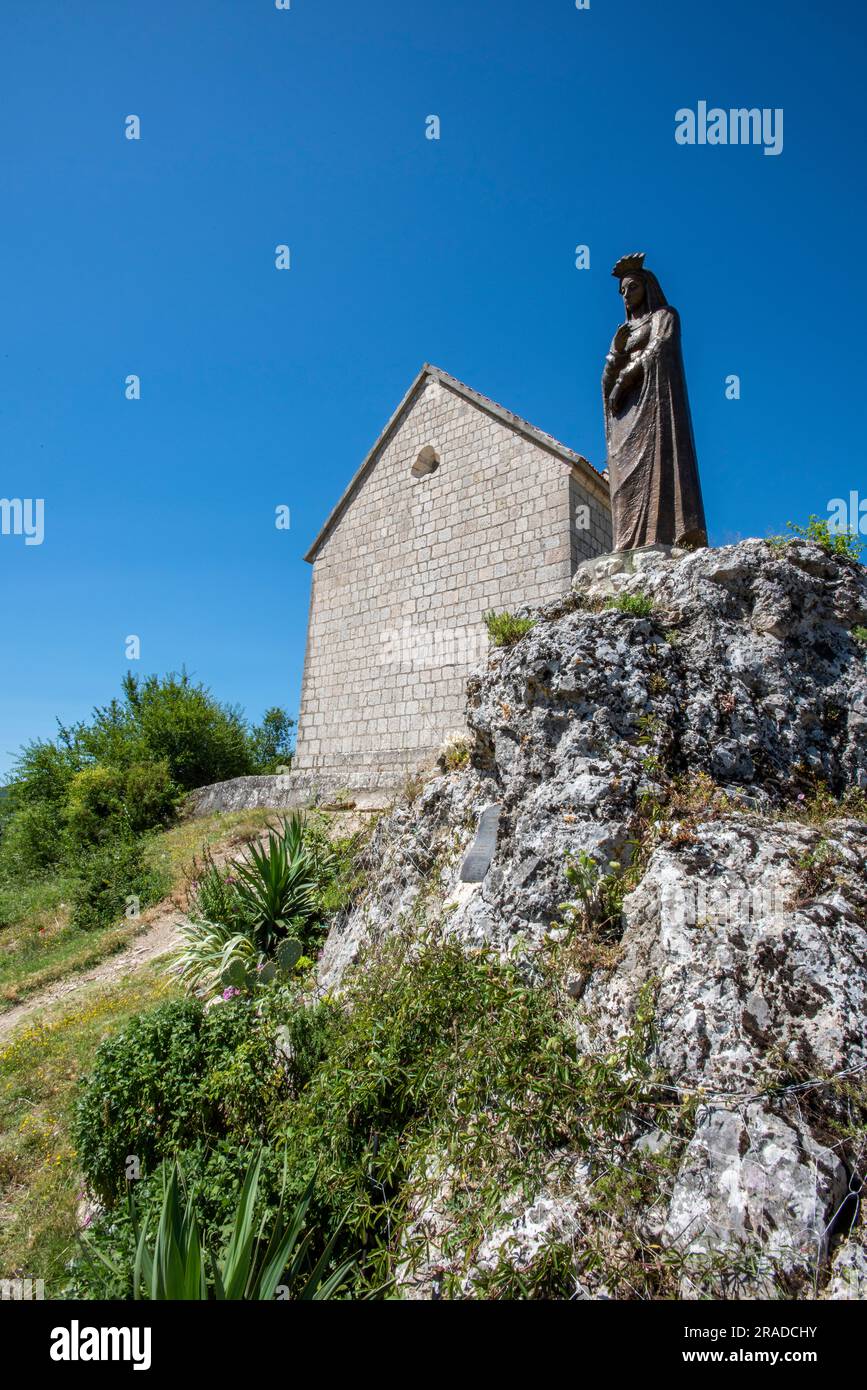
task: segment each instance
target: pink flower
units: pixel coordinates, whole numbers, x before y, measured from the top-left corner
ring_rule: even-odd
[[[230,986],[223,990],[222,997],[224,1001],[228,1001],[240,994],[240,990],[236,987]]]

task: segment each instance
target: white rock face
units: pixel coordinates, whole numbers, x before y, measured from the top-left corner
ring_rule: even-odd
[[[755,1251],[759,1258],[758,1268],[734,1277],[734,1292],[772,1296],[779,1287],[779,1273],[804,1274],[819,1270],[827,1253],[829,1221],[844,1199],[848,1182],[844,1165],[831,1150],[814,1142],[805,1129],[780,1117],[759,1101],[736,1110],[710,1106],[700,1110],[695,1133],[688,1146],[676,1178],[663,1237],[673,1248],[701,1257],[730,1250],[735,1256]],[[681,1295],[700,1294],[702,1287],[686,1272],[681,1282]]]
[[[696,844],[656,850],[638,888],[626,900],[622,960],[611,973],[594,977],[583,998],[598,1031],[615,1034],[633,1011],[639,990],[651,979],[657,981],[658,1042],[655,1060],[686,1085],[745,1096],[763,1084],[771,1050],[784,1057],[788,1068],[810,1078],[866,1065],[867,973],[867,923],[864,912],[864,824],[838,820],[821,832],[790,824],[764,824],[751,813],[696,827]],[[821,842],[834,882],[801,907],[793,906],[798,890],[797,863]]]
[[[468,683],[468,721],[474,740],[471,768],[429,781],[418,799],[381,822],[370,849],[377,882],[371,897],[333,930],[321,961],[320,984],[333,990],[363,949],[424,903],[426,921],[470,945],[488,945],[523,960],[530,976],[571,891],[564,875],[567,852],[628,864],[639,842],[653,847],[636,888],[625,898],[619,956],[612,967],[573,973],[563,986],[579,1043],[591,1051],[626,1033],[643,987],[656,992],[656,1035],[649,1058],[674,1097],[695,1099],[694,1128],[675,1156],[661,1211],[648,1216],[656,1240],[685,1260],[681,1296],[698,1296],[708,1287],[702,1270],[725,1255],[731,1284],[723,1296],[862,1297],[867,1269],[857,1230],[844,1242],[856,1209],[844,1134],[852,1116],[844,1085],[864,1084],[867,1053],[867,823],[844,813],[813,826],[796,818],[818,781],[839,796],[867,786],[867,651],[852,630],[867,623],[865,569],[810,544],[749,542],[682,555],[648,552],[632,570],[616,566],[580,579],[581,595],[539,611],[533,631],[510,649],[492,651],[486,670]],[[460,883],[460,868],[482,807],[500,805],[498,848],[481,884]],[[571,1196],[558,1191],[528,1212],[504,1211],[503,1230],[541,1237],[547,1211],[560,1223]],[[609,594],[645,594],[654,607],[648,617],[600,607]],[[668,812],[673,785],[705,807],[682,824]],[[647,838],[655,805],[658,831]]]

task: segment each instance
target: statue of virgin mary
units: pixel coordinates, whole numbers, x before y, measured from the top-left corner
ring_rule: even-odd
[[[602,381],[615,552],[656,543],[679,546],[705,546],[707,534],[681,349],[679,313],[667,303],[656,276],[644,268],[644,252],[622,257],[611,272],[618,278],[626,312],[625,322],[617,329],[607,358]]]

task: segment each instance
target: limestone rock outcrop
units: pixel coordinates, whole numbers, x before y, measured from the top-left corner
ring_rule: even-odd
[[[694,1106],[652,1209],[643,1214],[649,1241],[682,1262],[681,1297],[716,1291],[707,1269],[727,1264],[731,1284],[721,1296],[864,1297],[866,1267],[856,1219],[860,1176],[849,1137],[867,1073],[867,653],[858,630],[867,626],[867,576],[861,566],[810,543],[750,541],[719,549],[670,554],[648,551],[632,566],[584,566],[573,593],[535,613],[535,627],[511,647],[492,650],[485,669],[469,681],[467,720],[472,740],[471,766],[430,780],[415,799],[382,818],[367,849],[375,887],[331,932],[320,963],[320,988],[334,992],[366,948],[413,915],[471,948],[489,947],[517,961],[531,980],[542,954],[569,943],[589,909],[565,874],[577,857],[600,877],[620,877],[627,889],[615,934],[608,923],[605,948],[564,975],[564,1003],[581,1050],[603,1049],[627,1029],[643,990],[654,992],[656,1024],[649,1063],[674,1100]],[[573,1186],[540,1193],[526,1212],[504,1205],[503,1224],[476,1259],[489,1262],[510,1229],[541,1240],[547,1212],[581,1232],[589,1222],[585,1175]],[[482,882],[462,882],[460,870],[483,808],[500,806],[496,850]],[[626,1144],[653,1148],[659,1137],[638,1125]],[[607,1297],[604,1281],[581,1283],[580,1297]],[[420,1297],[431,1293],[422,1270],[412,1284]]]

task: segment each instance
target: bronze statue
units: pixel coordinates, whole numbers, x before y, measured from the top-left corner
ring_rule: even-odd
[[[614,267],[626,311],[626,321],[617,329],[607,358],[602,381],[615,552],[655,543],[680,546],[705,546],[707,535],[681,349],[679,314],[667,302],[656,277],[644,267],[644,252],[623,257]]]

